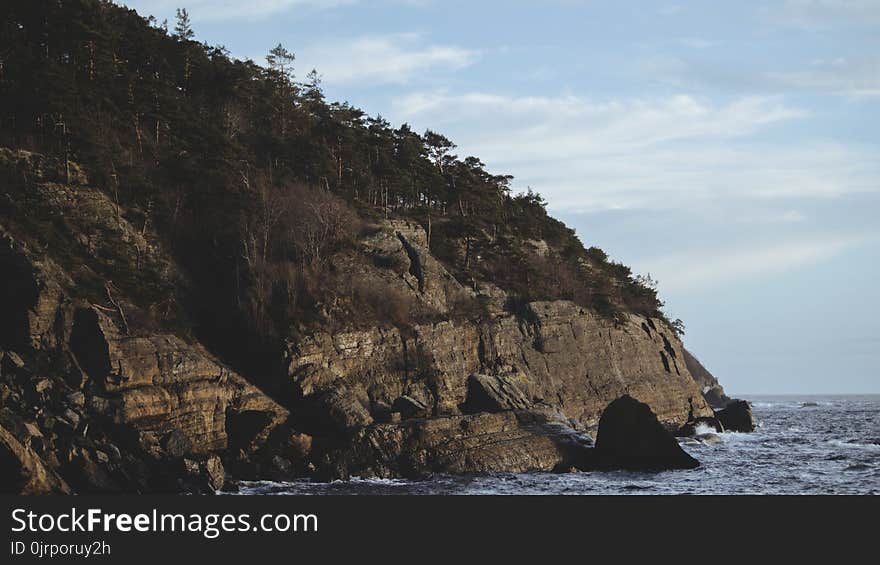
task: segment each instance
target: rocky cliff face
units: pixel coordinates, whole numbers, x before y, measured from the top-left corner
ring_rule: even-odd
[[[265,446],[270,433],[285,423],[288,412],[197,344],[160,330],[106,278],[104,299],[97,303],[86,299],[71,275],[54,260],[41,234],[14,234],[0,224],[0,291],[3,314],[0,337],[0,469],[7,489],[28,493],[86,491],[180,490],[206,480],[215,486],[223,483],[222,464],[216,454],[225,454],[228,464],[251,463],[254,469],[259,450]],[[146,237],[118,215],[108,198],[94,189],[43,182],[29,195],[64,218],[66,230],[65,253],[95,252],[96,260],[74,267],[81,270],[134,257],[141,262],[145,279],[157,269],[171,270],[173,266]]]
[[[696,357],[687,350],[684,350],[684,354],[685,364],[696,382],[700,385],[703,394],[707,402],[714,409],[723,409],[731,400],[725,393],[724,389],[718,381],[702,364]]]
[[[628,314],[609,320],[567,301],[531,302],[511,312],[505,293],[487,281],[463,287],[430,253],[425,230],[405,220],[386,220],[360,242],[360,250],[372,262],[338,260],[337,269],[376,286],[393,297],[405,296],[428,314],[417,323],[330,330],[331,325],[288,340],[283,359],[292,393],[274,400],[222,362],[223,351],[210,352],[167,320],[176,288],[186,280],[144,225],[138,230],[105,194],[90,187],[79,171],[67,185],[34,155],[7,152],[4,157],[32,177],[29,190],[14,197],[54,221],[45,225],[31,219],[25,207],[14,209],[15,217],[0,218],[0,362],[0,466],[6,489],[27,493],[85,491],[211,490],[223,485],[225,476],[287,478],[307,472],[323,478],[351,476],[418,476],[438,472],[560,470],[579,465],[608,403],[626,394],[647,404],[665,427],[674,428],[693,418],[713,415],[676,332],[659,320]],[[482,304],[480,316],[458,316],[462,304]],[[141,293],[153,293],[149,309],[138,301]]]
[[[695,417],[713,415],[684,361],[685,350],[673,330],[658,320],[629,315],[622,319],[606,320],[567,301],[529,303],[517,314],[503,310],[504,294],[494,288],[486,317],[478,322],[448,320],[401,329],[381,328],[335,333],[318,333],[289,345],[287,356],[288,371],[310,413],[328,416],[308,431],[319,434],[328,427],[344,437],[356,437],[350,453],[332,456],[337,472],[342,461],[354,464],[356,473],[388,475],[431,471],[460,472],[469,466],[461,461],[471,459],[473,470],[549,470],[566,462],[567,441],[558,441],[560,427],[568,431],[561,435],[594,433],[603,410],[613,399],[628,394],[648,404],[663,423],[672,429]],[[436,306],[450,303],[449,296],[481,294],[462,287],[427,252],[424,232],[416,226],[390,222],[385,227],[387,241],[395,237],[403,243],[397,252],[419,257],[417,285],[408,271],[402,277],[418,300]],[[483,374],[509,383],[507,398],[515,395],[516,401],[498,409],[518,410],[518,415],[490,416],[473,401],[469,377]],[[407,463],[372,465],[377,461],[392,461],[387,453],[398,453]],[[389,419],[407,420],[407,405],[416,421],[393,422]],[[550,428],[535,425],[536,419],[552,424]],[[439,448],[436,436],[447,438]],[[396,253],[390,244],[386,253]],[[365,434],[361,430],[375,423]]]

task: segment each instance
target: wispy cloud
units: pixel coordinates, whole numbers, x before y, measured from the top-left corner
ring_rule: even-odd
[[[677,39],[676,43],[689,48],[701,50],[721,45],[724,42],[698,37],[683,37]]]
[[[763,14],[772,22],[779,25],[807,30],[818,30],[839,27],[867,27],[880,26],[880,0],[786,0],[780,4],[763,9]]]
[[[411,121],[419,127],[437,127],[451,133],[461,147],[460,152],[480,155],[491,167],[516,175],[518,188],[528,185],[549,195],[554,208],[584,210],[654,207],[661,209],[697,205],[701,202],[729,198],[829,197],[848,193],[880,190],[880,167],[871,159],[872,149],[820,141],[777,144],[757,139],[768,129],[809,115],[775,97],[743,97],[721,105],[689,95],[653,98],[630,98],[596,101],[572,95],[553,97],[511,97],[485,93],[453,94],[432,92],[398,97],[392,106],[398,119]]]
[[[829,236],[803,241],[781,243],[752,247],[725,249],[714,248],[659,257],[641,262],[640,266],[661,281],[661,288],[665,293],[738,281],[747,278],[779,274],[827,260],[854,247],[876,240],[876,235],[862,236]]]
[[[681,89],[717,89],[767,95],[783,95],[791,93],[804,93],[852,98],[867,98],[880,96],[880,55],[856,55],[817,59],[810,61],[793,61],[782,67],[771,62],[762,63],[765,69],[734,66],[721,66],[684,55],[657,53],[640,60],[635,67],[639,77]]]
[[[880,56],[857,58],[838,58],[831,60],[816,60],[808,68],[795,71],[771,73],[765,75],[769,81],[785,89],[840,95],[854,98],[880,96]]]
[[[317,68],[327,83],[359,83],[367,86],[379,84],[404,84],[419,76],[424,78],[427,73],[462,69],[476,62],[480,56],[480,52],[452,45],[425,44],[421,34],[411,33],[376,35],[315,43],[307,46],[298,54],[298,59],[310,68]]]

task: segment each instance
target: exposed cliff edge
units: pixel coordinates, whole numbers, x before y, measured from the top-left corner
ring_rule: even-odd
[[[694,379],[700,386],[703,394],[709,405],[714,409],[723,409],[731,400],[725,393],[724,389],[718,381],[702,364],[692,353],[685,349],[683,353],[686,366]]]
[[[591,443],[604,408],[624,394],[646,403],[668,430],[713,413],[687,363],[688,355],[676,333],[662,320],[631,314],[609,319],[568,301],[535,301],[510,309],[505,291],[487,284],[463,287],[431,254],[423,227],[405,220],[380,221],[359,243],[358,252],[375,259],[367,269],[362,262],[339,260],[338,270],[355,269],[359,279],[379,284],[391,296],[406,296],[434,312],[434,320],[398,327],[391,325],[311,332],[288,338],[283,360],[289,387],[277,386],[271,397],[208,352],[190,333],[160,324],[164,313],[141,308],[119,278],[134,268],[137,280],[185,288],[186,278],[145,228],[138,230],[104,193],[88,186],[54,182],[51,172],[32,168],[29,189],[10,195],[64,224],[47,232],[31,231],[25,217],[7,216],[16,229],[0,228],[0,266],[2,270],[2,410],[3,468],[19,477],[6,485],[23,492],[209,490],[222,486],[226,476],[288,478],[305,473],[324,478],[352,476],[420,476],[432,473],[550,470],[575,467]],[[463,300],[480,300],[485,306],[478,316],[457,316],[455,308]],[[39,156],[6,153],[21,161]]]

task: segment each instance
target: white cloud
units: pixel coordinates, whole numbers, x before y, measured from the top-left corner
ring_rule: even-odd
[[[831,236],[820,239],[775,244],[758,247],[723,249],[715,248],[660,257],[641,262],[638,266],[659,280],[663,292],[677,291],[726,283],[756,276],[763,276],[783,273],[804,266],[827,260],[849,249],[876,240],[876,236],[854,237],[836,237]]]
[[[345,40],[328,41],[310,45],[296,54],[307,68],[316,68],[327,83],[347,83],[360,82],[368,85],[383,84],[403,84],[429,71],[444,70],[458,70],[473,64],[479,57],[479,52],[451,45],[423,45],[421,36],[413,33],[367,36]]]
[[[435,92],[411,94],[394,99],[391,106],[407,119],[430,115],[446,116],[455,120],[476,119],[483,121],[498,120],[501,125],[518,130],[518,145],[534,139],[534,143],[521,147],[531,155],[547,153],[558,157],[560,150],[582,153],[586,148],[601,151],[638,148],[659,143],[710,136],[719,137],[734,137],[748,134],[769,123],[804,117],[803,111],[786,106],[774,97],[744,97],[726,105],[715,105],[690,95],[679,95],[660,98],[634,98],[597,101],[573,95],[553,97],[534,96],[514,97],[476,92],[460,95]],[[550,135],[559,141],[549,148],[539,134]],[[509,139],[508,131],[501,137]]]
[[[798,210],[771,211],[761,210],[752,210],[740,215],[734,215],[733,220],[742,224],[751,224],[755,225],[760,224],[793,224],[805,222],[808,218],[804,213]]]
[[[723,42],[716,40],[711,40],[699,37],[683,37],[676,40],[676,42],[688,48],[702,50],[721,45]]]
[[[880,25],[880,0],[786,0],[781,4],[764,10],[765,15],[774,23],[785,26],[808,30],[827,29],[835,27],[871,27]]]
[[[484,93],[454,94],[433,92],[398,97],[392,105],[394,119],[410,121],[417,127],[442,129],[460,145],[459,154],[478,154],[493,170],[513,173],[518,189],[528,185],[546,194],[555,210],[588,210],[653,207],[659,209],[699,206],[700,201],[716,201],[728,198],[759,200],[792,196],[831,197],[848,193],[880,190],[880,165],[875,164],[872,149],[827,142],[790,142],[776,145],[757,136],[774,125],[803,118],[808,114],[774,97],[743,97],[722,105],[687,95],[596,101],[572,95],[553,97],[511,97]]]
[[[784,88],[846,96],[854,98],[880,96],[880,57],[853,58],[839,58],[832,60],[816,60],[807,69],[789,72],[770,73],[766,76],[771,82]]]

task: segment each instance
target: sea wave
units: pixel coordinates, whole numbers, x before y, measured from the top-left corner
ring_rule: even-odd
[[[839,448],[864,450],[869,451],[876,451],[880,452],[880,444],[874,443],[861,443],[866,440],[859,439],[839,440],[836,439],[828,441],[829,444]]]

